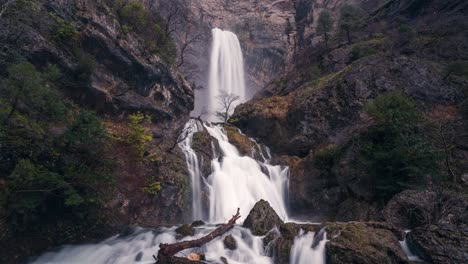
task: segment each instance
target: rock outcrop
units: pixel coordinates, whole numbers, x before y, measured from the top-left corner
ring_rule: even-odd
[[[330,240],[326,245],[327,263],[339,264],[352,263],[407,263],[407,258],[397,239],[391,231],[384,229],[370,226],[365,223],[353,222],[347,223],[334,223],[326,224],[327,236]]]
[[[427,225],[413,230],[409,235],[408,242],[411,250],[419,256],[430,263],[439,264],[449,264],[468,263],[468,228],[465,224],[459,225],[442,224],[440,225]]]
[[[56,65],[65,73],[63,81],[70,90],[66,91],[77,101],[100,111],[115,114],[138,111],[145,112],[152,115],[155,122],[178,122],[180,118],[186,119],[193,106],[193,92],[192,88],[182,75],[156,55],[146,49],[140,36],[134,33],[124,31],[117,18],[111,15],[111,8],[103,4],[80,0],[72,4],[62,1],[51,1],[38,7],[44,13],[50,12],[51,16],[35,17],[44,26],[38,27],[32,27],[26,22],[6,25],[7,21],[2,19],[2,28],[7,29],[0,32],[0,38],[5,49],[11,44],[23,53],[25,57],[37,66]],[[54,30],[54,19],[58,21],[61,26],[70,24],[77,33],[73,33],[71,27],[68,39],[49,36]]]
[[[250,229],[254,235],[260,236],[264,235],[269,231],[276,226],[283,224],[284,223],[267,201],[261,200],[257,202],[243,223],[243,227]]]

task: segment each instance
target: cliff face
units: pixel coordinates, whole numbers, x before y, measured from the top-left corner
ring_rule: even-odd
[[[211,42],[211,29],[216,27],[235,32],[239,38],[241,43],[245,61],[247,85],[251,96],[259,90],[281,72],[288,68],[288,63],[292,58],[294,43],[294,18],[295,10],[293,1],[288,0],[272,1],[259,1],[255,0],[245,1],[210,0],[206,1],[180,1],[159,0],[157,4],[167,18],[171,12],[175,3],[181,3],[184,14],[189,17],[190,26],[179,26],[175,32],[176,38],[183,42],[184,37],[195,25],[198,29],[203,28],[205,36],[191,46],[185,65],[180,69],[199,86],[206,87],[208,73]],[[292,27],[288,42],[288,36],[285,32],[289,22]]]
[[[38,65],[56,64],[65,72],[70,73],[67,77],[67,84],[70,88],[70,93],[79,101],[101,111],[113,114],[141,110],[152,114],[156,122],[162,122],[173,121],[187,115],[193,107],[193,92],[191,87],[180,74],[158,56],[152,53],[145,47],[141,38],[134,33],[124,32],[116,17],[108,7],[86,1],[77,1],[72,4],[67,1],[51,1],[39,8],[55,17],[43,18],[49,21],[39,29],[31,25],[17,24],[5,24],[2,39],[17,41],[7,45],[15,45],[23,52],[29,60]],[[73,21],[69,24],[77,31],[75,35],[63,40],[52,39],[47,35],[55,29],[52,24],[54,19],[62,21]],[[89,75],[84,79],[79,79],[80,71],[84,66],[90,66]],[[77,41],[71,40],[78,37]]]
[[[112,161],[110,181],[99,179],[100,183],[91,193],[105,197],[103,204],[96,202],[86,210],[86,219],[100,219],[84,230],[79,224],[68,221],[69,210],[65,205],[65,212],[53,211],[59,216],[38,218],[40,228],[24,227],[33,229],[26,236],[14,232],[22,232],[3,221],[9,217],[4,209],[0,207],[0,221],[2,253],[0,259],[5,263],[15,263],[56,243],[73,243],[97,237],[101,238],[130,225],[150,226],[178,223],[187,216],[190,192],[184,157],[177,147],[170,151],[183,124],[187,121],[194,102],[193,89],[174,65],[170,41],[162,42],[163,33],[157,32],[157,37],[142,35],[142,28],[130,25],[136,20],[123,20],[124,16],[140,15],[147,20],[139,21],[143,25],[164,26],[163,21],[153,21],[147,10],[136,4],[125,9],[116,5],[117,1],[16,1],[9,6],[0,18],[0,66],[1,94],[10,94],[15,87],[3,86],[6,79],[16,77],[7,75],[7,67],[28,61],[43,76],[50,65],[60,73],[58,78],[44,86],[45,90],[53,90],[69,110],[67,119],[55,122],[48,116],[28,114],[37,110],[20,101],[17,112],[1,125],[0,141],[12,131],[27,131],[13,135],[17,141],[0,142],[2,169],[0,176],[1,201],[3,206],[4,193],[12,187],[10,174],[20,160],[24,159],[62,175],[65,181],[72,177],[50,164],[46,153],[64,148],[70,144],[60,145],[66,131],[71,131],[78,114],[91,110],[110,136],[100,148],[106,149],[103,156],[94,157],[91,164],[99,164],[107,159]],[[150,117],[152,122],[144,123],[144,129],[151,137],[141,156],[135,153],[135,147],[128,139],[131,132],[129,114],[140,112]],[[57,154],[63,160],[69,155],[88,157],[85,151],[81,152],[73,148]],[[2,95],[0,106],[1,117],[11,106]],[[21,143],[36,140],[43,140],[40,150]],[[43,236],[50,237],[49,242],[43,244]],[[71,161],[86,167],[73,157]],[[93,129],[85,127],[85,134]],[[82,190],[85,186],[76,189]],[[97,233],[94,224],[98,227]]]

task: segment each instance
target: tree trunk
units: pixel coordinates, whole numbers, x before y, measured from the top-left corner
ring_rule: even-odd
[[[349,29],[345,32],[347,32],[347,36],[348,44],[351,44],[352,43],[351,39],[350,30]]]
[[[158,253],[158,260],[173,256],[177,253],[183,250],[196,247],[200,247],[205,244],[222,235],[233,228],[235,223],[241,216],[238,207],[237,213],[231,218],[227,224],[224,224],[215,229],[214,231],[207,235],[199,239],[187,241],[178,242],[173,244],[160,244],[160,249]]]

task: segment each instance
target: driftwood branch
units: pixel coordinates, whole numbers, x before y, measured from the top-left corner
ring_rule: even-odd
[[[159,260],[164,258],[173,256],[179,252],[186,249],[192,248],[199,247],[205,244],[222,235],[233,228],[235,223],[240,217],[239,207],[236,214],[231,218],[227,224],[224,224],[218,227],[211,233],[199,239],[187,241],[178,242],[173,244],[160,244],[160,249],[158,253],[158,258]]]

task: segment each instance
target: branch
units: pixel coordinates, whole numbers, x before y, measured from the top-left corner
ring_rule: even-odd
[[[233,228],[235,223],[240,217],[239,207],[236,214],[232,216],[232,217],[227,224],[224,224],[215,229],[214,231],[207,235],[199,239],[187,241],[178,242],[173,244],[159,244],[160,249],[158,253],[158,259],[160,260],[165,257],[169,257],[173,256],[179,252],[186,249],[192,248],[199,247],[205,244],[222,235],[227,232]]]

